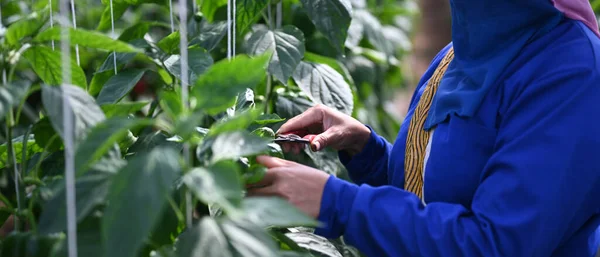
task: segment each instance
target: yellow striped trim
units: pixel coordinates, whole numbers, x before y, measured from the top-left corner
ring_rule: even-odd
[[[405,190],[413,193],[423,200],[423,170],[427,144],[429,143],[430,132],[424,129],[424,125],[428,115],[432,102],[433,98],[436,93],[442,78],[454,56],[454,51],[452,47],[443,59],[430,79],[420,99],[412,117],[409,126],[406,143],[405,166],[404,164],[405,174]]]

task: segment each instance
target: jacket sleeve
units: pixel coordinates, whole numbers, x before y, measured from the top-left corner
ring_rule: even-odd
[[[392,186],[374,187],[367,185],[357,186],[332,177],[326,183],[319,219],[325,226],[317,229],[316,233],[331,239],[344,235],[345,240],[368,256],[551,256],[554,249],[561,244],[566,235],[574,233],[569,227],[580,227],[599,210],[597,197],[600,193],[600,180],[598,150],[600,146],[600,123],[598,119],[600,92],[598,72],[587,67],[575,67],[569,70],[563,70],[548,74],[523,88],[507,108],[499,127],[495,151],[482,172],[480,185],[476,191],[470,208],[457,204],[436,202],[425,205],[413,194]]]
[[[339,159],[346,168],[352,181],[358,184],[368,184],[374,186],[384,185],[388,183],[387,174],[387,167],[389,155],[391,151],[392,145],[374,131],[371,127],[367,126],[371,130],[371,134],[369,140],[361,152],[351,157],[346,152],[339,152]]]

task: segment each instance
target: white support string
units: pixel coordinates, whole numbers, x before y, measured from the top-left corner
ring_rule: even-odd
[[[173,13],[172,0],[169,0],[169,7],[170,23],[171,33],[175,32],[174,31],[174,20]]]
[[[49,2],[49,14],[50,28],[53,28],[53,22],[54,24],[53,17],[53,9],[52,0],[48,0]],[[51,42],[52,50],[55,50],[55,43],[53,39]]]
[[[181,99],[183,106],[186,110],[189,108],[188,91],[189,91],[188,62],[188,49],[187,26],[187,5],[186,0],[179,0],[179,17],[180,47],[181,87]],[[185,194],[186,208],[186,223],[187,227],[192,227],[192,201],[190,193],[188,189]],[[185,162],[190,165],[190,148],[187,142],[183,146],[183,151]]]
[[[232,29],[232,56],[235,56],[236,54],[236,34],[237,9],[237,0],[231,0],[233,1],[232,5],[233,5],[232,19],[233,21],[231,31]]]
[[[76,210],[75,181],[74,158],[73,154],[74,142],[72,113],[70,103],[65,92],[66,85],[71,84],[71,61],[69,36],[68,11],[67,7],[69,4],[69,0],[62,0],[60,1],[61,41],[62,73],[63,120],[64,142],[65,166],[65,179],[67,223],[67,235],[68,257],[77,257],[77,233]],[[73,0],[71,0],[71,10],[73,17],[74,22],[75,18]]]
[[[73,27],[73,29],[77,29],[76,18],[75,5],[74,0],[71,0],[70,2],[72,19]],[[75,51],[77,64],[78,66],[80,65],[80,61],[79,50],[78,44],[76,44],[75,47]]]
[[[232,15],[231,11],[232,11],[231,5],[232,3],[231,1],[233,0],[228,0],[227,5],[227,59],[230,60],[231,60],[232,56],[232,29],[231,27]]]
[[[113,4],[113,0],[110,0],[109,5],[110,3],[110,7],[111,25],[111,37],[113,37],[115,36],[114,19]],[[117,73],[117,60],[116,53],[117,52],[113,51],[113,58],[114,70],[115,76]]]

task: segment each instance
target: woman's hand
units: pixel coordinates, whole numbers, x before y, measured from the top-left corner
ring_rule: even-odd
[[[261,181],[247,186],[247,196],[275,196],[282,197],[303,212],[313,218],[318,218],[320,211],[321,201],[325,185],[330,176],[322,171],[303,165],[293,162],[269,156],[260,156],[256,159],[259,164],[264,165],[268,169]]]
[[[360,152],[367,143],[371,133],[368,127],[365,126],[355,119],[336,110],[327,107],[323,105],[316,105],[303,113],[291,119],[287,122],[278,130],[277,134],[295,134],[311,141],[311,149],[318,152],[326,147],[331,147],[339,151],[345,151],[351,156]],[[284,151],[288,152],[291,151],[297,153],[301,150],[301,145],[292,143],[286,143],[282,145]]]

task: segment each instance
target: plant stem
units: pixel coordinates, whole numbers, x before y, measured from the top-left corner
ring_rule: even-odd
[[[269,73],[267,76],[266,94],[264,111],[266,115],[271,113],[271,100],[273,88],[272,83],[272,77]]]
[[[6,119],[7,120],[6,125],[6,131],[7,137],[6,135],[7,147],[7,167],[12,167],[14,171],[14,180],[16,192],[17,203],[17,207],[20,212],[22,204],[21,193],[21,188],[22,186],[20,182],[19,175],[16,165],[16,158],[13,147],[12,136],[12,126],[14,122],[14,118],[13,115],[12,110],[9,110]],[[19,231],[21,227],[18,219],[15,215],[15,231]]]
[[[0,201],[4,203],[6,207],[6,208],[13,209],[15,208],[13,207],[11,202],[1,193],[0,194]]]

